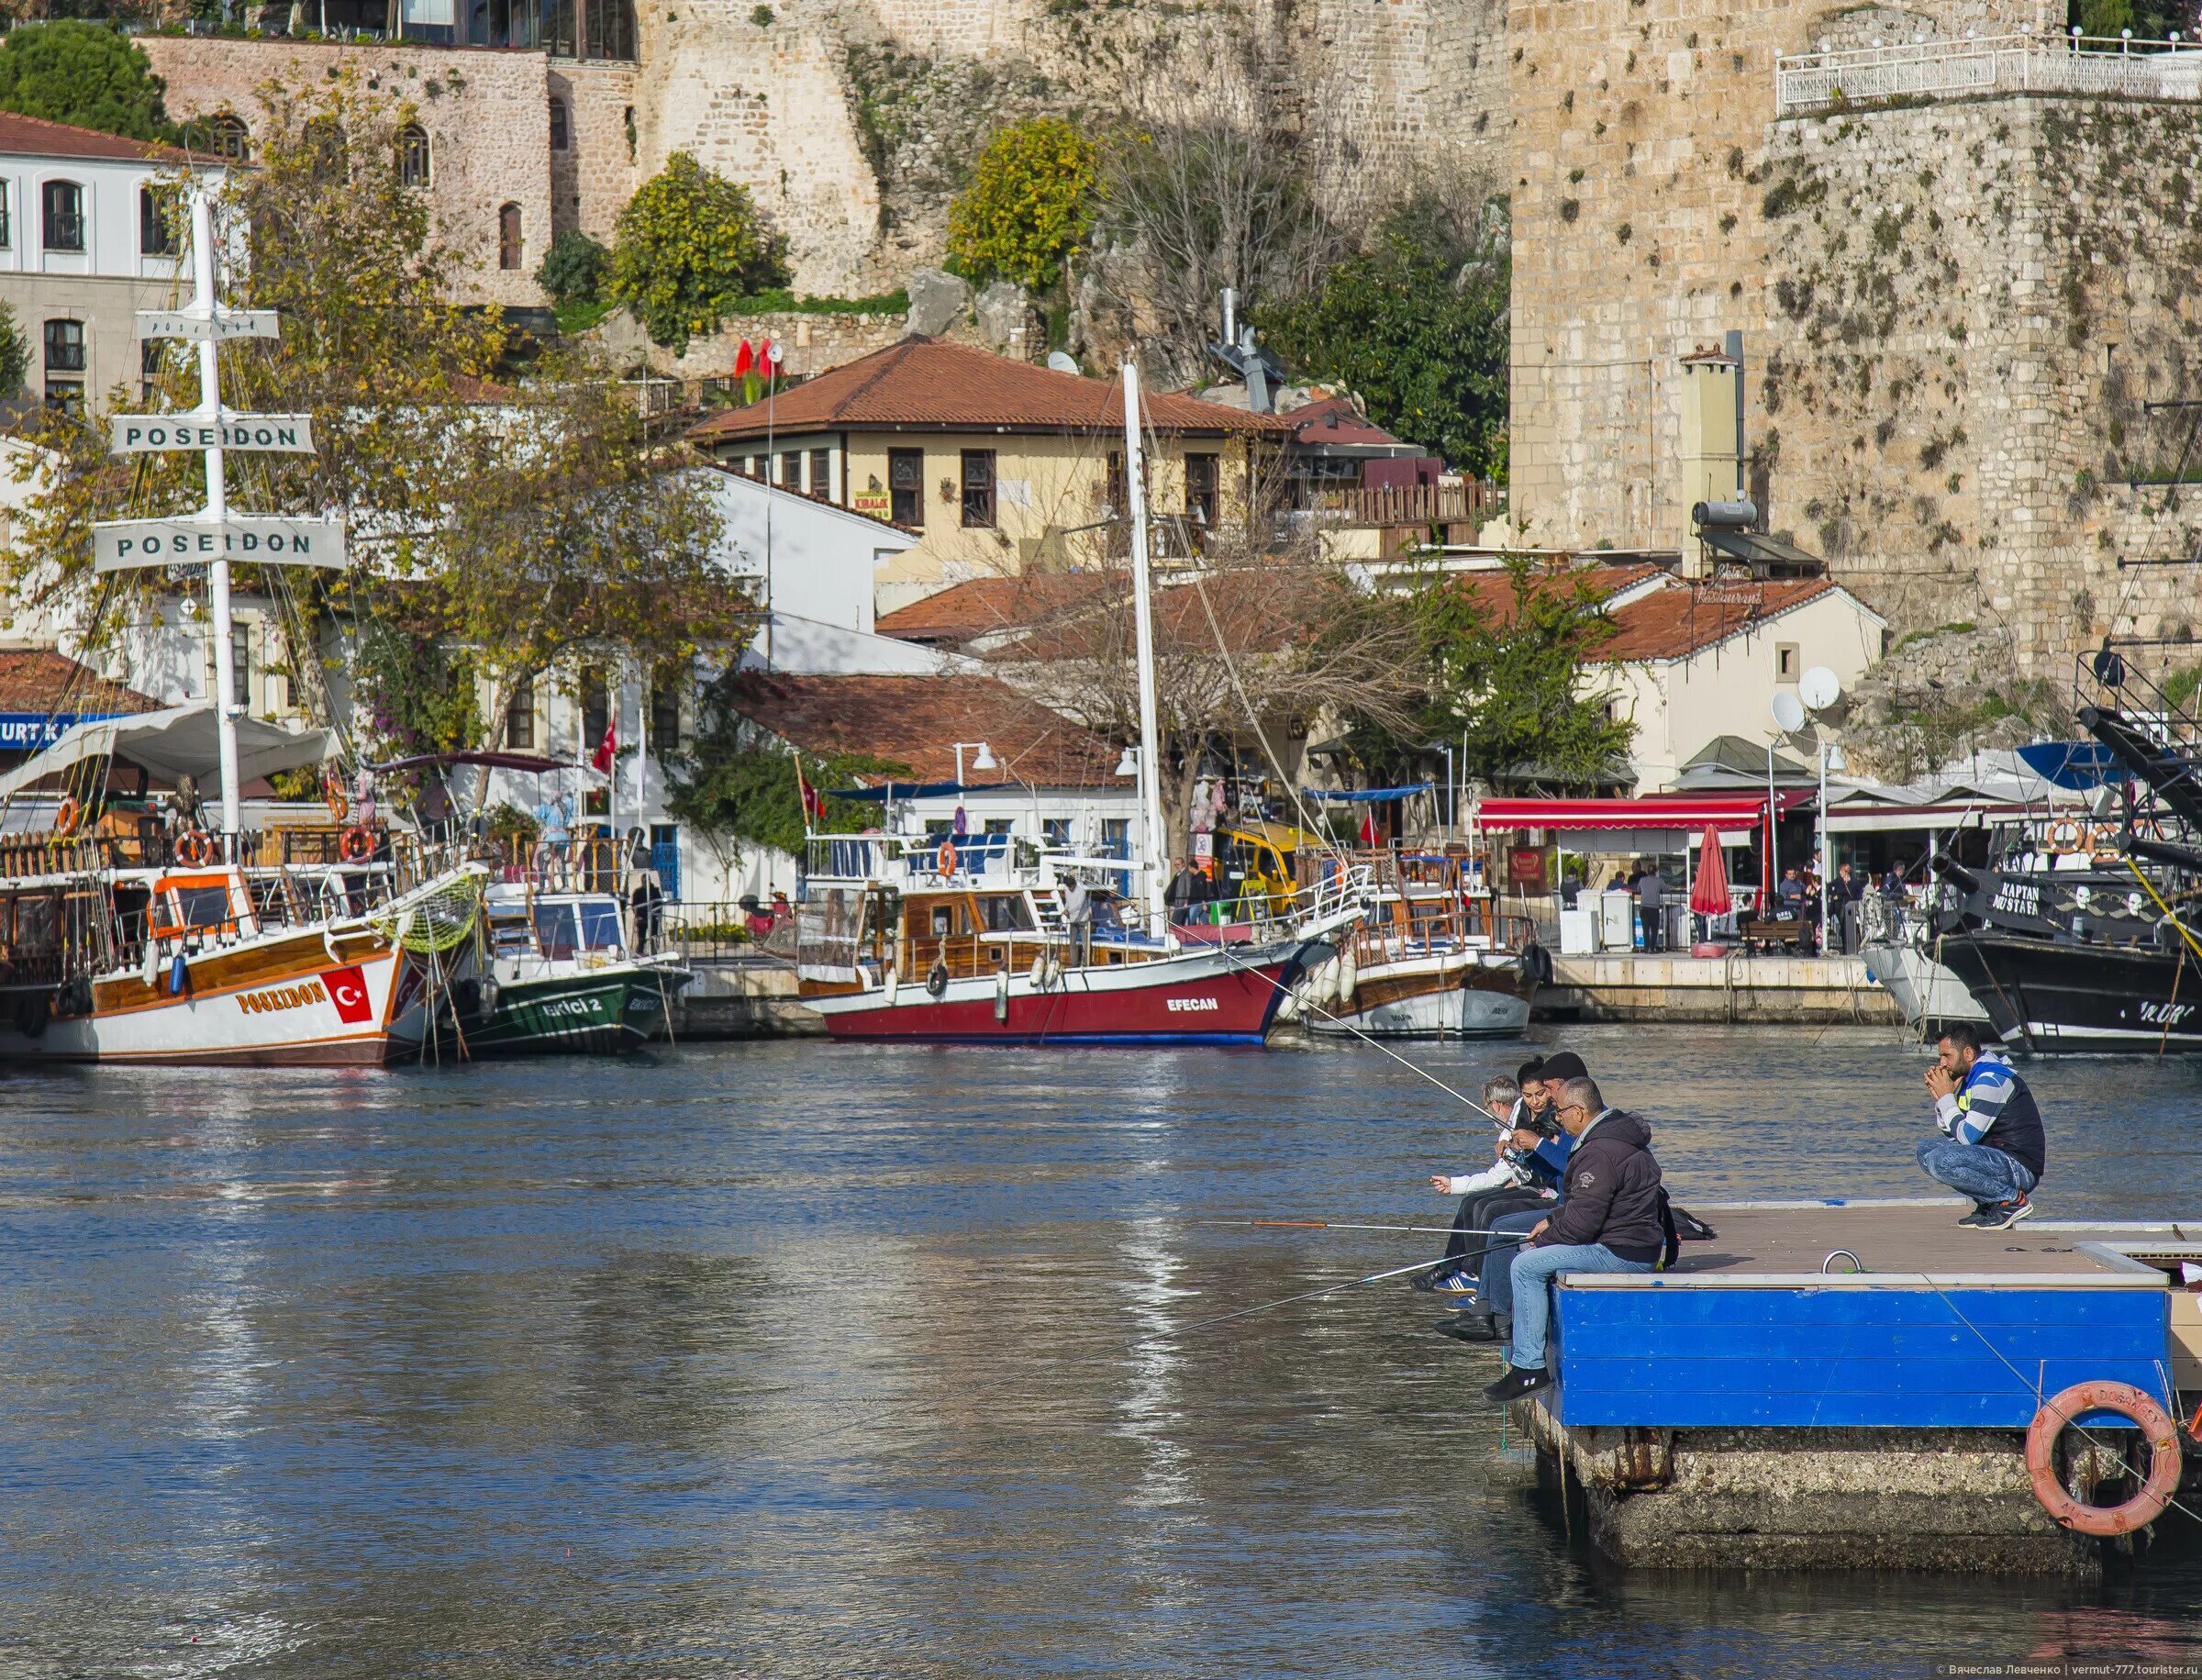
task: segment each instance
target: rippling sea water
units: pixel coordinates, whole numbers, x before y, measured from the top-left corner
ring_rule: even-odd
[[[1620,1576],[1585,1556],[1523,1481],[1479,1392],[1498,1360],[1434,1335],[1430,1300],[1385,1284],[1202,1330],[1196,1320],[1424,1256],[1417,1237],[1265,1233],[1194,1222],[1239,1217],[1445,1219],[1426,1174],[1488,1160],[1487,1126],[1368,1046],[1169,1052],[882,1049],[783,1043],[687,1049],[622,1063],[547,1063],[389,1074],[7,1073],[0,1086],[0,1673],[9,1676],[528,1674],[579,1671],[682,1675],[1912,1675],[1934,1664],[2109,1657],[2202,1664],[2202,1564],[2177,1544],[2102,1587],[1940,1577]],[[1646,1111],[1681,1199],[1916,1193],[1922,1055],[1884,1032],[1596,1029],[1568,1032],[1614,1099]],[[2202,1211],[2202,1065],[2094,1061],[2030,1067],[2053,1140],[2045,1210],[2103,1217]],[[1416,1048],[1407,1052],[1461,1086],[1522,1056],[1520,1044]]]

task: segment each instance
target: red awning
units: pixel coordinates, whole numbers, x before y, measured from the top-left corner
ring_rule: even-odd
[[[1710,826],[1729,831],[1763,823],[1768,796],[1762,793],[1650,795],[1635,798],[1485,798],[1477,807],[1474,819],[1484,829],[1696,829]],[[1814,797],[1812,789],[1780,790],[1777,809],[1784,814]]]

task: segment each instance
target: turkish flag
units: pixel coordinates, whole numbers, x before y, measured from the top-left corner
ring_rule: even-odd
[[[320,976],[321,982],[341,1021],[348,1024],[366,1023],[373,1018],[373,1007],[361,968],[355,964],[324,972]]]
[[[795,773],[800,801],[806,824],[822,821],[824,817],[823,798],[817,789],[808,783],[803,773],[798,756],[795,761]]]
[[[1359,832],[1359,838],[1362,846],[1373,849],[1379,842],[1379,836],[1373,820],[1373,810],[1365,810]]]
[[[609,721],[602,740],[591,759],[592,767],[599,773],[608,773],[611,769],[615,759],[617,747],[616,737],[617,723],[616,718]]]

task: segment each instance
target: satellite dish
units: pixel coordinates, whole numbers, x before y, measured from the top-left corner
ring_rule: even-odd
[[[1075,375],[1081,373],[1076,361],[1063,350],[1052,350],[1046,359],[1046,365],[1051,371]]]
[[[1796,694],[1786,689],[1778,690],[1773,697],[1772,711],[1776,725],[1785,733],[1795,733],[1802,729],[1806,720],[1806,711],[1803,704]]]
[[[1841,696],[1841,686],[1836,674],[1826,666],[1815,666],[1804,673],[1798,692],[1803,704],[1812,711],[1822,711],[1835,705]]]

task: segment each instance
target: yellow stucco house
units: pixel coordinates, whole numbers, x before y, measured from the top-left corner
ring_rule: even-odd
[[[876,600],[882,613],[970,579],[1074,566],[1120,531],[1125,501],[1122,392],[1118,383],[1056,372],[968,347],[915,336],[753,404],[705,420],[689,438],[728,467],[890,522],[919,536],[918,544],[881,562]],[[1165,551],[1244,519],[1249,504],[1262,501],[1256,480],[1281,456],[1292,422],[1172,394],[1146,395],[1149,506]]]

